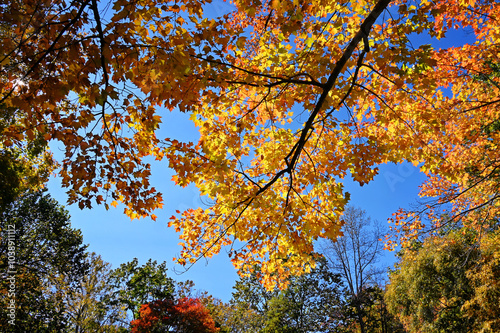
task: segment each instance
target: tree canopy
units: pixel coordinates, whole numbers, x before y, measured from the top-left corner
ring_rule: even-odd
[[[269,291],[261,284],[258,277],[260,273],[256,270],[251,276],[243,278],[236,282],[230,304],[233,311],[233,320],[228,322],[235,325],[237,329],[231,329],[238,332],[248,332],[252,331],[264,333],[269,332],[283,333],[290,332],[304,333],[309,332],[344,332],[338,329],[349,320],[345,314],[347,310],[343,286],[338,275],[329,270],[325,260],[321,260],[315,269],[310,272],[300,276],[290,277],[288,287],[283,290],[276,289]],[[253,328],[248,326],[251,322]]]
[[[182,298],[175,301],[171,299],[163,300],[158,300],[141,306],[138,319],[131,322],[132,329],[131,333],[157,333],[166,332],[189,333],[199,332],[200,333],[214,333],[218,331],[213,320],[210,316],[209,312],[198,299]]]
[[[173,279],[167,276],[167,268],[165,262],[159,264],[151,259],[143,265],[139,266],[137,257],[131,261],[122,264],[117,268],[111,271],[107,282],[114,290],[107,295],[106,303],[121,307],[135,320],[138,316],[142,305],[158,300],[172,300],[174,297],[174,284]],[[132,321],[129,318],[128,322]]]
[[[23,194],[8,206],[6,210],[0,213],[0,271],[1,315],[0,326],[3,332],[14,328],[18,332],[29,331],[52,332],[63,330],[70,326],[70,317],[64,298],[64,294],[78,286],[81,278],[89,272],[89,265],[86,259],[86,245],[83,245],[83,238],[79,230],[71,228],[68,212],[46,193],[40,191]],[[14,326],[9,321],[7,304],[14,299],[15,311]],[[12,288],[10,279],[14,279],[15,288]],[[61,283],[62,278],[65,282]]]
[[[68,286],[68,279],[63,277],[58,279],[58,285],[66,287],[63,298],[65,305],[65,309],[68,315],[69,321],[67,331],[78,333],[90,332],[101,333],[111,333],[124,331],[128,324],[125,320],[127,309],[121,304],[109,302],[109,295],[117,291],[115,286],[110,283],[111,264],[103,261],[100,255],[93,253],[87,253],[86,260],[90,268],[87,273],[79,278],[78,283],[75,287]]]
[[[499,267],[498,255],[500,248],[499,230],[493,232],[477,241],[475,235],[465,228],[453,230],[443,236],[430,237],[422,243],[416,243],[411,247],[404,250],[400,255],[400,260],[394,271],[390,273],[390,280],[385,297],[389,309],[405,326],[411,332],[494,332],[500,329],[498,302],[500,298],[499,279]]]
[[[498,215],[499,62],[498,23],[500,5],[497,1],[413,0],[327,1],[269,1],[235,0],[230,13],[217,17],[206,15],[210,0],[80,1],[2,0],[0,7],[0,109],[9,110],[16,121],[2,126],[1,149],[15,149],[37,139],[58,141],[66,149],[58,170],[71,202],[83,207],[124,204],[130,218],[149,216],[163,204],[163,197],[150,182],[150,156],[176,171],[173,180],[180,186],[195,185],[211,205],[207,208],[189,209],[171,217],[170,225],[180,232],[183,249],[177,262],[185,265],[220,252],[221,247],[241,240],[247,246],[230,248],[234,266],[244,271],[261,264],[264,283],[271,288],[292,273],[303,273],[314,263],[313,242],[319,238],[335,238],[340,234],[343,210],[351,195],[343,189],[342,179],[349,176],[362,185],[372,181],[381,163],[410,161],[428,176],[420,195],[438,200],[418,211],[399,211],[394,220],[399,238],[389,240],[389,245],[408,242],[426,228],[440,226],[439,204],[450,204],[452,221],[459,219],[470,228],[480,229],[484,217]],[[171,109],[189,113],[200,134],[198,142],[182,142],[160,133],[162,117]],[[445,40],[459,30],[467,30],[471,43],[450,46]]]

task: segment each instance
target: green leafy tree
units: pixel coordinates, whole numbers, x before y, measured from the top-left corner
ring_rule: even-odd
[[[462,308],[466,316],[475,320],[475,327],[478,332],[500,332],[500,236],[500,231],[498,230],[483,237],[480,243],[481,256],[480,260],[467,271],[467,276],[474,290],[474,296],[469,300],[467,300]]]
[[[0,211],[7,209],[12,202],[21,194],[30,190],[37,190],[41,189],[41,185],[45,183],[50,173],[55,168],[47,150],[46,143],[41,140],[33,140],[27,147],[17,148],[0,149]]]
[[[165,262],[158,264],[150,259],[146,264],[139,266],[137,257],[130,262],[124,263],[118,268],[113,270],[110,275],[109,283],[115,290],[110,294],[106,302],[111,305],[119,305],[125,308],[129,316],[131,315],[133,319],[125,319],[126,323],[138,318],[139,310],[142,305],[153,301],[173,299],[175,287],[173,280],[167,276],[167,268]]]
[[[262,328],[263,318],[262,314],[256,310],[249,307],[242,303],[236,304],[233,302],[224,302],[219,299],[212,297],[200,299],[210,312],[211,315],[215,322],[215,325],[221,333],[235,333],[258,332],[259,329]]]
[[[435,235],[426,239],[421,243],[416,243],[400,252],[400,259],[390,276],[390,280],[385,297],[389,311],[399,318],[410,332],[497,332],[500,328],[499,314],[500,294],[499,280],[500,274],[500,263],[498,259],[500,252],[500,240],[499,231],[492,231],[478,241],[478,235],[463,228],[450,231],[443,235]]]
[[[88,264],[85,260],[85,252],[86,246],[82,244],[83,240],[81,231],[71,228],[69,213],[45,192],[28,192],[17,198],[0,216],[0,236],[2,240],[0,247],[0,291],[3,296],[9,296],[10,286],[8,278],[13,279],[15,287],[15,297],[0,297],[0,326],[2,331],[8,331],[12,329],[19,332],[56,332],[63,331],[69,325],[66,305],[63,300],[64,288],[72,289],[78,286],[81,277],[88,273]],[[11,299],[15,299],[15,327],[9,324],[7,314],[7,304]],[[57,280],[63,275],[67,283],[62,286]]]
[[[108,295],[115,291],[109,282],[111,271],[111,265],[103,261],[100,255],[95,253],[91,253],[86,256],[86,261],[90,268],[87,274],[81,278],[76,288],[66,288],[66,293],[64,299],[66,306],[69,319],[69,325],[72,332],[77,333],[93,332],[98,333],[105,333],[117,332],[125,329],[122,324],[125,317],[125,311],[118,305],[112,305],[106,302]],[[67,279],[62,278],[58,281],[63,285],[68,283]]]
[[[406,332],[401,322],[393,315],[389,311],[386,303],[384,299],[384,294],[385,290],[381,287],[376,285],[370,287],[365,290],[364,315],[365,331],[371,333],[402,333]],[[356,320],[346,321],[350,323],[348,332],[360,332],[361,329],[358,321]],[[353,318],[355,311],[352,310],[350,318]]]
[[[235,316],[239,316],[243,313],[249,316],[254,310],[259,316],[253,316],[254,327],[249,327],[247,332],[333,332],[342,320],[341,310],[344,306],[340,297],[342,288],[339,276],[331,272],[324,261],[320,260],[316,268],[304,275],[290,278],[287,289],[283,290],[276,289],[269,291],[263,287],[259,280],[259,274],[255,273],[238,281],[234,288],[233,298],[230,303],[235,311]]]
[[[15,161],[11,153],[6,150],[0,151],[0,209],[4,210],[7,205],[13,201],[17,196],[19,194],[20,180],[19,174],[20,172],[19,164],[15,163]]]

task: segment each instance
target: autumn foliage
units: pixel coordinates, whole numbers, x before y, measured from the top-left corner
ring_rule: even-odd
[[[500,328],[500,309],[498,305],[500,297],[500,262],[498,255],[500,248],[500,231],[494,231],[479,241],[471,232],[463,229],[452,231],[440,237],[429,237],[422,243],[406,249],[401,254],[400,260],[390,274],[390,280],[385,297],[389,309],[404,325],[409,332],[498,332]]]
[[[188,333],[206,333],[217,332],[214,321],[211,317],[208,310],[204,307],[198,299],[186,298],[182,298],[176,301],[172,300],[160,300],[142,305],[139,312],[139,318],[131,322],[132,332],[135,333],[169,332]]]
[[[498,216],[499,107],[499,25],[500,5],[497,1],[421,0],[261,1],[235,0],[226,15],[207,15],[210,1],[116,0],[104,5],[96,0],[1,1],[0,9],[0,106],[14,120],[2,127],[0,149],[20,149],[33,140],[58,141],[65,150],[58,170],[71,202],[83,207],[123,204],[130,218],[150,216],[163,205],[163,197],[150,182],[152,157],[175,171],[173,181],[180,186],[195,185],[210,206],[176,213],[169,224],[179,232],[183,247],[178,262],[186,265],[218,253],[223,246],[239,241],[244,247],[231,247],[230,254],[235,266],[245,272],[260,264],[263,282],[271,288],[291,274],[308,272],[314,264],[313,242],[318,239],[339,237],[343,210],[351,195],[344,190],[342,179],[349,176],[362,185],[372,181],[382,163],[411,162],[429,177],[421,189],[422,197],[433,199],[418,211],[400,211],[392,219],[398,237],[388,240],[389,245],[406,242],[442,224],[441,205],[451,212],[450,218],[480,232],[485,216]],[[162,117],[174,109],[189,114],[200,135],[198,142],[183,142],[160,134]],[[446,40],[464,29],[470,39],[451,46]]]

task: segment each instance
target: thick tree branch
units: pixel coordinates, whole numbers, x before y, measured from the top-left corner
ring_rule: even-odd
[[[359,30],[346,48],[342,56],[337,62],[327,81],[323,86],[323,91],[318,100],[314,109],[310,115],[306,123],[301,131],[300,137],[293,149],[285,159],[287,168],[281,170],[265,185],[259,188],[255,195],[256,196],[262,193],[272,186],[275,182],[285,174],[292,172],[300,156],[311,133],[314,129],[313,124],[317,116],[322,108],[329,93],[333,88],[338,77],[360,42],[363,39],[365,44],[363,52],[369,51],[367,37],[379,15],[387,8],[391,0],[380,0],[367,17],[362,24]],[[291,155],[291,161],[288,160]]]
[[[291,160],[287,165],[290,170],[294,167],[307,141],[308,132],[312,130],[314,121],[316,117],[322,108],[330,90],[332,90],[339,75],[361,40],[363,39],[365,42],[364,52],[369,49],[367,39],[367,37],[373,25],[378,17],[388,6],[391,0],[380,0],[375,6],[366,19],[365,19],[356,35],[353,38],[347,47],[342,56],[337,62],[325,85],[317,103],[313,111],[305,124]]]

